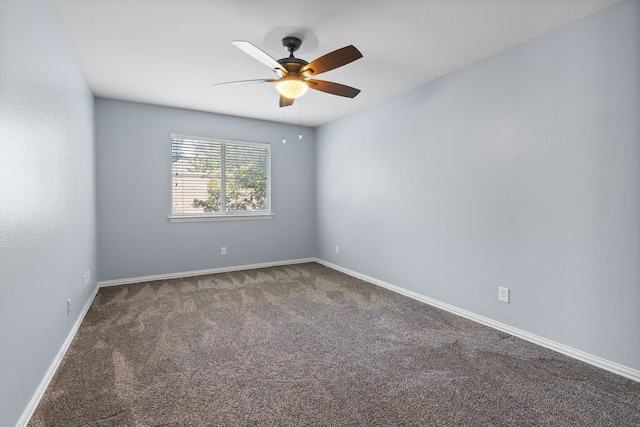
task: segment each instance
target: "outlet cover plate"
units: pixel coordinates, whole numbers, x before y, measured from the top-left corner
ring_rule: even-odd
[[[498,299],[502,302],[509,303],[510,299],[510,289],[506,287],[499,286]]]

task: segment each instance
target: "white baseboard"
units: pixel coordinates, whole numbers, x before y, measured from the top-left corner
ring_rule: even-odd
[[[320,259],[315,259],[318,263],[351,276],[382,287],[460,316],[520,338],[576,359],[635,381],[640,382],[640,371],[602,358],[545,338],[541,337],[494,320],[419,294],[363,274],[345,268]]]
[[[144,276],[130,278],[102,281],[98,282],[99,287],[115,286],[127,284],[153,281],[160,280],[165,280],[203,275],[238,271],[281,266],[312,262],[316,262],[316,258],[299,259],[253,264],[216,268],[183,272]]]
[[[27,427],[28,423],[45,393],[48,386],[55,374],[71,344],[95,297],[100,287],[96,286],[91,294],[77,319],[53,361],[39,385],[18,422],[17,427]]]

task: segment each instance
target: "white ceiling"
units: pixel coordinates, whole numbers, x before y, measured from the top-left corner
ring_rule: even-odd
[[[304,125],[317,126],[376,103],[618,2],[614,0],[327,0],[320,1],[294,0],[48,0],[96,96],[276,121],[298,122],[301,115]],[[308,61],[349,44],[355,45],[363,54],[362,59],[317,77],[362,89],[356,98],[350,99],[311,90],[293,106],[282,109],[278,107],[278,95],[273,84],[213,86],[213,83],[274,77],[269,69],[231,44],[230,40],[248,40],[277,59],[288,55],[280,43],[281,37],[299,33],[304,37],[303,46],[295,55]]]

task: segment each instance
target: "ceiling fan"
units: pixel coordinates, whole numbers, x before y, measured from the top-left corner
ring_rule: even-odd
[[[276,88],[280,94],[279,105],[283,107],[292,105],[295,99],[303,95],[309,88],[331,94],[351,98],[356,97],[361,90],[345,85],[327,81],[312,79],[316,75],[335,69],[361,58],[363,55],[352,45],[333,51],[310,62],[294,57],[294,52],[300,48],[303,40],[294,36],[287,36],[282,39],[282,44],[289,53],[288,57],[276,60],[254,45],[247,41],[232,41],[231,43],[255,59],[271,68],[277,78],[271,79],[258,79],[219,83],[215,85],[254,83],[276,83]]]

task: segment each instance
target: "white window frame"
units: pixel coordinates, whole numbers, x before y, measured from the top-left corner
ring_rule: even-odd
[[[271,145],[267,143],[234,140],[218,138],[212,138],[178,134],[171,134],[169,148],[170,152],[169,161],[169,186],[171,194],[171,212],[168,218],[171,223],[188,222],[217,221],[242,220],[258,220],[271,219],[275,216],[271,210]],[[173,139],[187,139],[205,142],[254,146],[264,147],[268,149],[267,166],[267,209],[264,211],[247,211],[225,212],[224,209],[219,212],[183,213],[174,213],[173,210],[174,205],[173,200],[173,168],[172,164],[173,152]],[[224,165],[222,168],[223,176],[221,179],[221,190],[223,195],[225,190]]]

